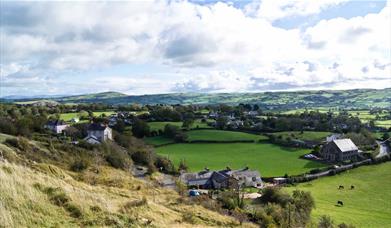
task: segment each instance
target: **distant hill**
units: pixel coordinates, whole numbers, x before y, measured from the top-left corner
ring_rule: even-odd
[[[337,90],[318,91],[273,92],[249,93],[177,93],[167,94],[145,95],[132,96],[116,92],[110,92],[72,96],[52,98],[45,98],[45,100],[52,100],[61,103],[103,103],[116,105],[119,104],[129,104],[133,103],[146,104],[233,104],[246,103],[259,104],[262,108],[279,109],[308,108],[366,108],[380,107],[378,108],[391,108],[391,88],[378,90],[374,89]],[[12,101],[22,102],[31,101],[26,99]]]

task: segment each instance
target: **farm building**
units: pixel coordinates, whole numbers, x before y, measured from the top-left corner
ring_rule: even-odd
[[[59,134],[63,132],[69,125],[64,122],[65,121],[60,120],[56,120],[54,121],[49,121],[45,124],[44,128],[48,129],[53,132],[57,134]]]
[[[263,185],[260,175],[258,171],[252,171],[247,168],[239,170],[233,170],[226,168],[228,169],[217,171],[212,171],[206,170],[196,173],[184,173],[180,176],[180,180],[188,186],[194,186],[199,188],[208,189],[214,189],[235,188],[239,186],[244,187],[262,187]]]
[[[324,145],[321,149],[320,153],[322,157],[326,160],[330,162],[339,162],[349,160],[355,160],[358,156],[358,149],[356,145],[349,139],[336,139]]]
[[[93,123],[89,125],[87,131],[88,135],[84,140],[88,141],[87,142],[91,141],[92,142],[96,142],[96,140],[100,142],[103,142],[107,140],[112,140],[112,129],[107,126],[107,125],[95,123]]]

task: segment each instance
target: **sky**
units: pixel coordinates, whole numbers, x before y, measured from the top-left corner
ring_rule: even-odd
[[[0,97],[8,96],[67,95],[113,91],[134,95],[168,93],[180,93],[256,92],[267,91],[368,88],[382,88],[391,87],[391,1],[306,0],[294,1],[263,0],[231,1],[141,1],[132,1],[34,2],[0,1]]]

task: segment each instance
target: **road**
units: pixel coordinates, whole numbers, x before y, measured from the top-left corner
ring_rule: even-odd
[[[379,146],[379,154],[375,157],[377,158],[382,157],[390,153],[389,149],[385,144],[384,142],[378,141],[377,142]]]

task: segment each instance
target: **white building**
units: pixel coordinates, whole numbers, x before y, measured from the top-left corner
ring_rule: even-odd
[[[45,124],[44,128],[48,129],[54,133],[59,134],[60,134],[70,125],[66,124],[63,120],[56,120],[54,121],[49,121]]]
[[[109,140],[112,140],[112,129],[106,125],[103,124],[93,123],[89,125],[87,130],[88,136],[84,139],[87,140],[92,140],[102,142]],[[95,144],[97,143],[92,143]]]

